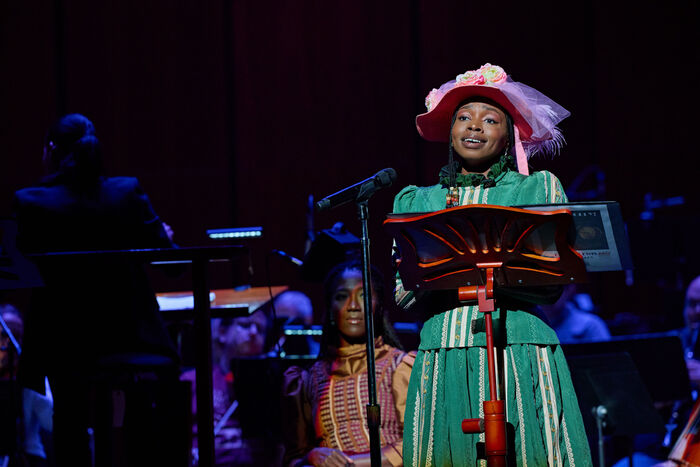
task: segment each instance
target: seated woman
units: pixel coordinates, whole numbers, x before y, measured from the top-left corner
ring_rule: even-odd
[[[319,358],[307,372],[296,365],[285,372],[284,385],[285,460],[286,465],[298,466],[305,465],[322,466],[354,464],[358,465],[370,465],[370,447],[366,422],[367,388],[367,373],[362,271],[362,264],[358,260],[338,264],[329,272],[324,285],[325,298],[327,309]],[[381,424],[380,429],[382,465],[402,466],[402,435],[407,386],[415,355],[401,350],[398,340],[385,314],[383,303],[384,292],[383,277],[377,269],[372,268],[371,276],[375,331],[375,355],[377,402],[381,409]]]

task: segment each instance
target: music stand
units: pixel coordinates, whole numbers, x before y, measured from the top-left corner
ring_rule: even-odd
[[[487,205],[470,205],[424,214],[410,214],[390,215],[383,224],[396,241],[400,256],[398,266],[405,288],[411,290],[456,289],[462,303],[477,303],[485,318],[489,384],[489,400],[483,401],[484,419],[463,419],[462,428],[464,433],[485,433],[485,451],[488,467],[505,466],[507,454],[505,404],[498,396],[494,355],[493,327],[491,314],[495,309],[494,290],[498,288],[565,284],[584,281],[586,277],[585,264],[567,237],[572,221],[571,211],[562,209],[548,212],[539,212],[517,208]],[[554,244],[556,251],[547,251],[545,247]]]
[[[679,404],[692,400],[691,387],[684,356],[684,352],[679,335],[671,333],[659,333],[616,337],[605,341],[562,344],[562,349],[567,359],[583,417],[585,429],[590,438],[598,437],[598,458],[605,460],[603,434],[614,434],[630,437],[666,431],[665,443],[670,442],[673,425],[667,425],[665,430],[655,405]],[[594,384],[598,386],[612,383],[605,379],[614,371],[635,372],[634,379],[617,388],[611,388],[610,393],[617,391],[625,401],[596,399],[600,390],[592,391]],[[602,433],[595,425],[605,420],[596,420],[591,411],[595,407],[604,407],[608,413],[607,421],[611,422],[606,433]],[[626,367],[612,368],[610,358],[620,360],[620,354],[626,356]],[[629,424],[619,423],[621,418],[632,420],[643,416],[644,420]],[[611,414],[609,408],[610,404],[622,406]],[[630,377],[620,374],[622,380]]]
[[[561,347],[567,359],[571,361],[576,357],[608,354],[627,353],[632,360],[641,379],[653,402],[663,404],[679,400],[690,401],[692,398],[690,382],[685,361],[683,348],[679,336],[668,333],[650,334],[614,337],[609,340],[596,342],[564,343]]]
[[[591,437],[597,437],[599,465],[605,466],[604,434],[613,434],[631,437],[639,434],[664,433],[664,424],[643,381],[631,356],[625,352],[573,356],[567,359],[571,373],[572,382],[576,390],[586,433]]]

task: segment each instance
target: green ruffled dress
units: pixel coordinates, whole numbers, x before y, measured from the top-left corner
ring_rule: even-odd
[[[477,459],[477,444],[484,442],[484,434],[464,434],[461,429],[462,419],[483,417],[482,403],[489,395],[485,335],[483,326],[475,326],[476,332],[472,332],[472,321],[482,318],[477,306],[463,306],[434,315],[426,321],[421,332],[419,349],[409,382],[404,429],[404,466],[465,466],[486,465],[486,461]],[[536,316],[528,312],[509,308],[506,312],[498,308],[493,314],[495,328],[507,312],[504,347],[496,352],[496,361],[505,368],[504,395],[507,422],[510,426],[511,445],[518,466],[592,466],[590,450],[567,364],[555,332]],[[506,206],[567,202],[566,196],[558,179],[551,173],[544,171],[525,176],[513,170],[511,161],[503,160],[491,167],[489,182],[481,174],[457,175],[460,205],[485,204]],[[427,187],[408,186],[398,193],[394,202],[394,212],[429,212],[444,209],[448,190],[443,168],[440,184]],[[413,292],[405,291],[397,276],[396,299],[400,306],[408,307],[415,302]]]

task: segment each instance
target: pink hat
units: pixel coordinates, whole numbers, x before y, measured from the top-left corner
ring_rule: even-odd
[[[571,113],[538,91],[524,84],[512,81],[501,67],[487,63],[477,70],[468,71],[445,83],[438,89],[433,89],[428,95],[425,102],[428,112],[416,116],[416,124],[419,134],[428,141],[449,142],[453,115],[458,105],[469,97],[478,96],[487,98],[499,104],[509,113],[513,120],[516,157],[519,171],[527,175],[527,159],[536,153],[541,152],[556,154],[564,143],[564,138],[556,125]]]

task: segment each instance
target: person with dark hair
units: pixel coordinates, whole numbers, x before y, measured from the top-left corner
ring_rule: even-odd
[[[281,445],[271,440],[260,440],[261,436],[251,437],[245,436],[240,415],[247,408],[239,407],[240,402],[237,398],[232,362],[243,359],[264,361],[268,354],[265,344],[268,331],[270,318],[265,308],[261,307],[248,316],[217,318],[212,319],[212,373],[214,440],[215,466],[252,466],[279,462],[281,458]],[[196,416],[197,412],[196,385],[196,369],[190,369],[183,373],[179,379],[191,383],[193,434],[197,434]],[[193,436],[192,457],[192,465],[199,465],[198,439]],[[262,413],[259,407],[253,408],[258,414]],[[249,381],[243,381],[238,384],[248,385]],[[259,373],[258,380],[264,376]]]
[[[109,386],[117,380],[130,381],[134,373],[149,373],[157,381],[178,381],[179,357],[161,318],[157,302],[142,265],[122,259],[100,262],[86,255],[84,259],[37,258],[45,286],[33,290],[31,306],[25,317],[25,347],[21,357],[18,379],[25,386],[44,393],[44,376],[48,376],[54,395],[54,447],[58,465],[99,465],[118,454],[109,452],[124,420],[113,420],[111,424],[101,425],[107,401],[95,402],[104,394],[95,392],[98,385]],[[69,251],[89,251],[175,247],[136,178],[127,177],[107,177],[102,174],[101,147],[92,122],[81,114],[68,114],[58,119],[46,133],[43,159],[47,174],[37,185],[17,191],[14,198],[14,213],[18,228],[17,245],[26,254]],[[126,460],[147,441],[158,449],[159,433],[152,430],[147,437],[129,439],[119,457]],[[126,407],[127,421],[139,423],[140,414],[131,412],[131,402],[138,398],[129,397]],[[124,407],[113,390],[111,403],[121,411]],[[167,452],[159,452],[153,459],[165,460]],[[143,418],[141,425],[146,431],[148,418]],[[150,457],[139,453],[144,462]]]
[[[284,381],[285,465],[296,466],[308,465],[319,466],[370,465],[370,447],[366,424],[367,382],[366,340],[362,278],[362,264],[358,260],[339,264],[330,270],[324,282],[326,309],[319,358],[308,371],[294,365],[285,372]],[[375,344],[375,357],[377,401],[381,409],[381,445],[382,465],[402,466],[402,434],[407,385],[415,354],[404,352],[386,315],[384,304],[384,280],[379,270],[372,266],[371,273],[372,304],[376,335]]]
[[[501,67],[485,64],[480,69],[468,71],[429,93],[426,99],[427,112],[416,117],[417,130],[426,140],[448,143],[449,164],[441,170],[438,184],[426,187],[408,186],[396,195],[393,212],[397,213],[437,211],[470,204],[484,204],[509,206],[566,202],[566,195],[559,181],[551,172],[543,171],[529,174],[527,157],[539,151],[557,153],[564,140],[556,125],[570,113],[535,89],[512,80]],[[496,290],[496,311],[492,313],[495,327],[506,328],[496,338],[498,364],[502,366],[500,399],[505,400],[506,420],[512,431],[510,457],[517,465],[592,465],[589,446],[567,364],[555,333],[534,312],[532,303],[554,302],[561,290],[529,289]],[[432,314],[422,328],[419,348],[408,389],[403,452],[406,465],[476,465],[485,434],[463,434],[461,423],[464,418],[483,418],[483,402],[490,391],[487,371],[484,320],[477,306],[460,306],[455,293],[453,303],[441,308],[429,307]],[[396,301],[404,309],[422,301],[424,309],[431,296],[406,290],[397,276]]]

